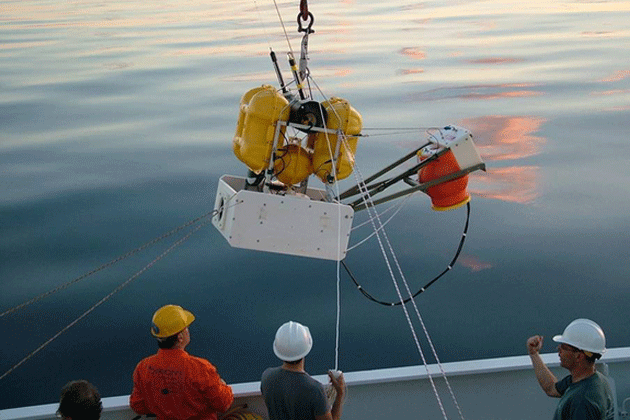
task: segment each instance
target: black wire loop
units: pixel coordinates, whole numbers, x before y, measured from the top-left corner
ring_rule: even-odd
[[[452,269],[460,254],[466,238],[469,225],[470,215],[470,203],[467,203],[467,209],[465,226],[456,252],[453,258],[446,268],[438,275],[421,288],[411,296],[401,301],[393,302],[388,302],[377,299],[365,290],[358,282],[347,266],[344,260],[340,262],[349,276],[357,288],[365,297],[374,302],[386,306],[396,306],[408,303],[409,301],[425,291],[429,287],[433,284],[445,274]]]

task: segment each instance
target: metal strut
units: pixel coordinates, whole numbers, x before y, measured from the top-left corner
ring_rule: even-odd
[[[387,202],[413,193],[419,191],[425,192],[430,188],[437,185],[463,176],[477,170],[485,170],[485,164],[481,163],[458,171],[424,183],[421,183],[410,177],[417,173],[420,169],[449,151],[447,148],[441,150],[430,157],[422,161],[398,175],[392,177],[369,185],[368,184],[373,181],[393,170],[413,157],[421,150],[425,147],[431,144],[431,141],[419,147],[388,166],[369,177],[364,181],[366,193],[362,194],[358,185],[353,186],[339,195],[336,200],[341,200],[358,195],[362,196],[349,204],[353,208],[355,212]],[[390,187],[402,181],[411,187],[380,198],[376,200],[367,200],[368,197],[373,197]]]

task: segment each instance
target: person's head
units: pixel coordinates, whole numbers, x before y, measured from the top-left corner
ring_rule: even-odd
[[[281,326],[277,331],[273,345],[274,352],[279,359],[286,363],[293,364],[299,363],[311,350],[313,343],[309,328],[297,322],[289,321]]]
[[[102,411],[101,397],[96,387],[84,380],[70,381],[62,388],[59,407],[57,412],[63,419],[82,420],[98,420]]]
[[[561,365],[569,370],[577,363],[583,362],[592,365],[606,351],[605,344],[605,336],[603,331],[599,325],[592,321],[587,319],[576,319],[567,326],[562,335],[553,336],[554,341],[559,343],[558,350],[561,361]]]
[[[157,338],[159,347],[164,349],[175,348],[184,348],[190,343],[190,336],[188,328],[195,318],[193,314],[176,305],[165,305],[156,311],[152,319],[152,323],[151,332],[153,336]]]

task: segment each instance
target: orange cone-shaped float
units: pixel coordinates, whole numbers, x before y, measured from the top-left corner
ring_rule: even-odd
[[[468,179],[468,174],[464,176],[439,184],[428,189],[427,194],[431,197],[433,210],[442,211],[450,210],[458,208],[464,205],[470,201],[470,196],[467,191]],[[461,170],[451,150],[448,151],[419,170],[418,174],[420,183],[428,182],[459,171]],[[429,158],[431,154],[423,155],[420,156],[421,161]]]

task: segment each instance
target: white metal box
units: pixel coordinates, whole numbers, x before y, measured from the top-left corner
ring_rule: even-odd
[[[325,196],[325,191],[308,188],[305,195],[284,195],[245,190],[245,178],[225,175],[220,178],[215,203],[215,210],[219,210],[211,221],[233,247],[339,261],[345,257],[354,213],[352,207],[343,204],[321,201]]]

